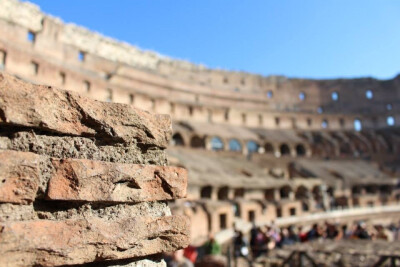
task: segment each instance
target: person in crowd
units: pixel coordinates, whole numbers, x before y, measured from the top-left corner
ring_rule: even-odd
[[[248,244],[249,246],[247,239],[246,239],[241,231],[237,231],[235,236],[234,239],[234,254],[235,258],[244,257],[244,258],[249,260],[249,253]]]
[[[312,227],[307,233],[307,239],[308,241],[312,241],[318,239],[323,236],[321,232],[321,230],[319,226],[315,222]]]
[[[198,255],[198,252],[196,247],[194,246],[190,245],[184,249],[184,256],[188,259],[193,263],[195,263],[197,259]]]
[[[208,240],[203,246],[204,251],[205,255],[220,255],[221,253],[221,247],[215,239],[213,235],[210,235]]]
[[[353,234],[353,236],[357,239],[370,239],[370,236],[366,229],[366,225],[365,222],[359,222]]]
[[[185,257],[184,256],[184,252],[183,250],[179,250],[175,252],[174,252],[171,257],[167,257],[165,260],[167,264],[167,267],[194,267],[193,263],[188,259]]]
[[[307,240],[307,232],[304,231],[302,226],[298,226],[298,234],[300,242],[306,242]]]

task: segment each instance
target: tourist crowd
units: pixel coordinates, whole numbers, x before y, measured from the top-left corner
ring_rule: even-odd
[[[400,225],[390,225],[385,227],[381,225],[368,225],[364,222],[359,222],[354,224],[349,227],[346,225],[341,225],[326,222],[322,224],[315,224],[307,228],[299,226],[278,227],[273,224],[268,226],[258,227],[254,225],[250,232],[246,237],[241,231],[236,231],[231,245],[227,247],[227,254],[232,255],[235,259],[239,258],[243,258],[249,262],[261,256],[267,255],[270,250],[280,248],[298,243],[309,242],[324,239],[336,240],[351,239],[357,239],[374,240],[378,239],[390,241],[400,241]],[[176,253],[166,260],[169,267],[192,267],[196,263],[197,266],[203,266],[197,264],[198,263],[209,256],[217,256],[221,255],[221,247],[212,235],[209,239],[202,247],[196,247],[190,246],[183,250]]]

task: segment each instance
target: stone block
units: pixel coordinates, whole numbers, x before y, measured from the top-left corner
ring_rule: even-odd
[[[35,199],[40,180],[39,165],[40,160],[38,155],[28,152],[6,151],[0,151],[0,202],[25,204],[30,203]]]
[[[124,104],[102,102],[83,97],[76,93],[53,88],[49,86],[36,85],[24,82],[6,74],[0,73],[0,125],[27,127],[63,135],[76,136],[90,136],[97,137],[112,143],[129,143],[134,141],[147,147],[155,146],[163,148],[167,147],[172,130],[170,116],[151,114]]]
[[[0,250],[2,254],[0,258],[0,266],[48,266],[65,265],[133,258],[164,252],[173,251],[187,246],[189,241],[188,230],[188,221],[186,217],[181,216],[155,217],[136,217],[112,220],[93,218],[55,221],[49,220],[41,220],[0,223]]]
[[[168,200],[182,198],[186,196],[187,179],[187,171],[183,168],[164,166],[113,163],[97,161],[72,159],[62,160],[53,159],[52,164],[55,170],[51,176],[48,187],[47,194],[47,198],[53,200],[76,200],[89,201],[112,202],[138,202]]]

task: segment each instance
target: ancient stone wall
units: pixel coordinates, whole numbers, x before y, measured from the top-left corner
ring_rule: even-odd
[[[163,266],[164,264],[156,255],[162,252],[173,251],[185,247],[189,242],[187,218],[183,216],[172,216],[166,201],[186,197],[187,173],[185,169],[168,166],[165,152],[171,133],[171,121],[168,115],[155,115],[122,104],[106,103],[88,99],[72,92],[26,83],[5,74],[0,75],[0,266],[53,266],[86,264],[95,262],[95,266]]]

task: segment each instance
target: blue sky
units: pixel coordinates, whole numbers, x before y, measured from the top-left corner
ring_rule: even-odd
[[[291,77],[322,78],[371,76],[383,79],[391,78],[400,72],[400,1],[394,0],[224,0],[147,0],[94,1],[70,0],[66,1],[32,0],[45,12],[61,18],[66,22],[72,22],[111,37],[128,42],[147,50],[152,50],[165,55],[204,64],[209,67],[251,72],[267,75],[283,75]]]

